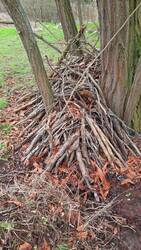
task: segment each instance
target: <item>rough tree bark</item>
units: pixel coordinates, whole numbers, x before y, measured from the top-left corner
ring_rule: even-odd
[[[108,104],[111,109],[121,118],[124,119],[127,124],[130,125],[139,130],[141,129],[141,99],[140,101],[141,93],[141,59],[139,59],[141,54],[141,5],[115,38],[102,54],[102,73],[101,86]],[[97,0],[97,4],[98,8],[100,25],[101,37],[101,49],[103,49],[114,35],[120,28],[129,16],[139,4],[141,4],[141,0],[129,0],[125,1],[121,0]]]
[[[82,0],[77,0],[78,11],[78,15],[80,27],[83,25],[83,21],[82,8]]]
[[[74,17],[71,6],[70,1],[71,0],[55,0],[57,8],[61,23],[64,35],[65,40],[68,42],[69,40],[73,40],[71,48],[72,54],[77,55],[79,55],[78,56],[82,54],[82,52],[80,40],[76,39],[77,40],[73,39],[77,36],[78,32]]]
[[[2,0],[3,5],[5,6],[9,14],[13,20],[13,21],[21,39],[27,54],[30,63],[40,92],[42,96],[45,107],[48,112],[51,108],[53,104],[53,94],[47,75],[43,62],[38,46],[36,41],[30,24],[26,14],[19,0]]]
[[[70,2],[70,0],[55,0],[57,8],[61,23],[64,34],[64,37],[67,42],[71,39],[75,37],[77,34],[78,33],[73,14]]]

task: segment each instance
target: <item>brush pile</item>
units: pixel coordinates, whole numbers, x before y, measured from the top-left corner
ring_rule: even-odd
[[[68,186],[73,191],[78,189],[85,190],[89,190],[94,193],[96,200],[99,200],[99,190],[104,199],[107,196],[109,189],[108,181],[106,176],[114,173],[122,169],[127,168],[127,162],[129,155],[140,157],[140,152],[129,136],[128,129],[124,123],[117,117],[113,113],[107,106],[103,95],[98,83],[101,69],[100,60],[96,53],[87,53],[80,58],[73,56],[68,56],[62,60],[60,64],[54,68],[50,80],[55,98],[54,106],[52,111],[47,117],[41,97],[37,91],[29,95],[24,96],[20,101],[20,106],[16,111],[17,113],[26,108],[26,117],[24,121],[26,127],[19,136],[24,136],[21,146],[26,144],[27,148],[24,157],[25,164],[33,164],[36,168],[40,166],[43,172],[47,174],[51,172],[53,176],[58,176],[58,180],[64,185]],[[27,104],[21,104],[25,99]]]

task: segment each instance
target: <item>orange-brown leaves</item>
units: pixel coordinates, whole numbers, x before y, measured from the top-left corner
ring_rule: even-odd
[[[39,250],[51,250],[51,246],[50,246],[49,242],[47,242],[44,238],[43,242],[39,248]]]
[[[19,246],[18,250],[32,250],[32,245],[26,242],[24,243],[23,244]]]

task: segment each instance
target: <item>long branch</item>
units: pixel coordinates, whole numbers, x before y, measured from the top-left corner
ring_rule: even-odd
[[[51,43],[47,41],[44,37],[39,35],[36,33],[34,33],[35,37],[36,37],[42,41],[55,50],[59,53],[62,54],[61,50],[55,46]]]

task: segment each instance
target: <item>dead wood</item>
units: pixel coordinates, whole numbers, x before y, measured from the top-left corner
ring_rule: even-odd
[[[35,37],[42,41],[55,50],[59,53],[61,54],[62,53],[60,49],[51,43],[46,40],[43,36],[39,35],[36,33],[34,33]]]
[[[42,157],[42,163],[46,172],[57,172],[61,166],[66,166],[66,171],[71,171],[75,167],[79,176],[84,182],[88,189],[93,193],[96,200],[99,201],[99,196],[95,190],[94,181],[92,178],[94,172],[98,166],[101,170],[106,162],[111,169],[123,168],[127,168],[127,160],[129,155],[141,156],[139,150],[128,133],[129,130],[125,124],[116,116],[112,112],[108,107],[102,92],[98,83],[100,74],[100,62],[97,56],[85,53],[81,58],[74,56],[68,54],[60,60],[60,64],[56,66],[50,77],[50,80],[55,98],[55,103],[52,111],[48,117],[46,117],[44,107],[40,95],[36,96],[38,102],[34,103],[35,97],[32,92],[32,97],[30,101],[31,105],[26,104],[27,110],[27,116],[24,121],[27,124],[28,136],[25,132],[25,138],[23,143],[28,143],[28,147],[25,153],[25,162],[29,161],[32,156]]]
[[[12,21],[0,20],[0,24],[9,25],[14,25],[14,22]]]

